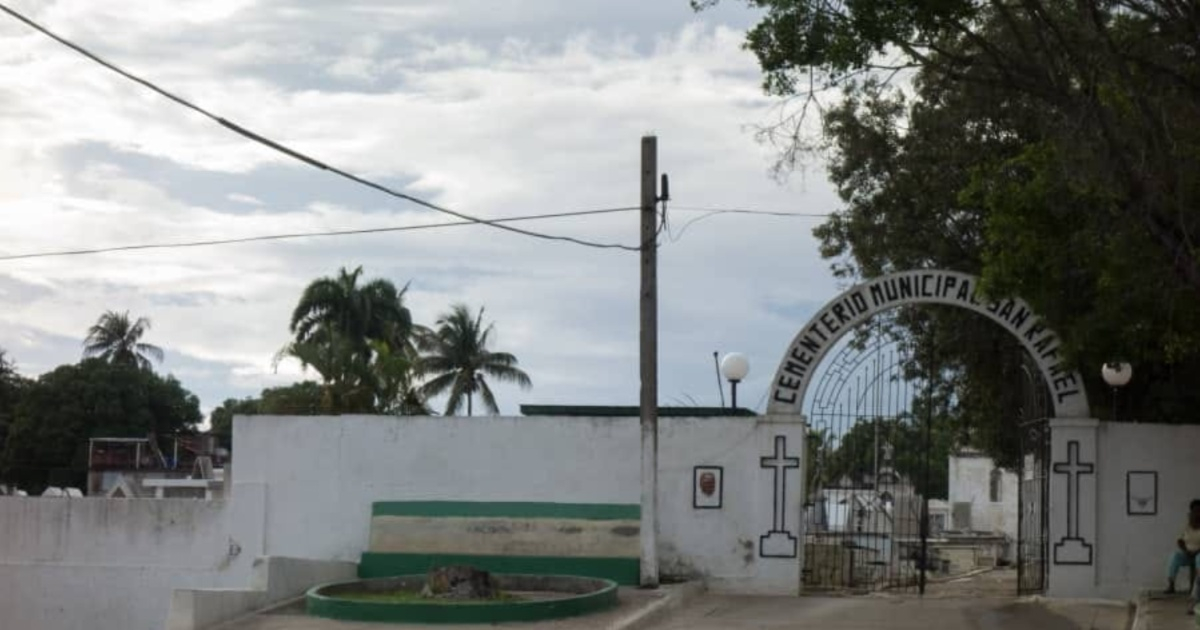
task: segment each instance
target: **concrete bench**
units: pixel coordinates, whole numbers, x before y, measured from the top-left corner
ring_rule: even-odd
[[[627,586],[638,584],[640,548],[640,507],[635,504],[591,504],[480,502],[408,501],[373,503],[368,552],[364,553],[357,573],[363,578],[424,573],[435,566],[466,564],[497,573],[526,573],[559,574],[606,578]]]

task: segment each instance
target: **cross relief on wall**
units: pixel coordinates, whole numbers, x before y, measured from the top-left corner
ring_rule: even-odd
[[[1081,498],[1080,486],[1081,476],[1094,474],[1094,463],[1082,462],[1080,458],[1080,441],[1072,440],[1067,443],[1067,461],[1053,463],[1053,473],[1067,476],[1066,508],[1066,534],[1054,546],[1053,560],[1056,565],[1091,565],[1093,560],[1093,546],[1085,540],[1081,534],[1080,521],[1081,512],[1080,508]]]
[[[797,547],[798,539],[790,533],[786,521],[786,504],[787,490],[786,477],[788,470],[800,468],[800,458],[787,456],[787,442],[785,436],[779,435],[774,437],[774,446],[773,453],[760,459],[760,466],[773,472],[772,526],[768,532],[760,537],[759,556],[766,558],[798,558]]]

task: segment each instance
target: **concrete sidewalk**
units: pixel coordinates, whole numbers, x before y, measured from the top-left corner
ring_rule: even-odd
[[[833,630],[1068,630],[1127,630],[1132,620],[1131,607],[1125,604],[1014,598],[1013,571],[995,571],[932,584],[926,597],[887,595],[812,597],[766,597],[728,596],[703,593],[699,584],[672,585],[653,591],[622,589],[618,608],[595,615],[536,623],[506,624],[506,627],[534,630],[641,630],[645,629],[678,630],[810,630],[815,628]],[[305,616],[302,602],[268,611],[220,627],[212,630],[365,630],[400,629],[477,630],[486,626],[434,626],[344,622]],[[1186,621],[1181,600],[1173,609],[1174,620]],[[1187,626],[1156,626],[1151,630],[1181,630]]]
[[[788,629],[857,630],[887,629],[892,630],[928,630],[932,628],[953,630],[1127,630],[1132,612],[1128,606],[1079,602],[1033,601],[993,598],[967,599],[920,599],[913,597],[841,597],[831,598],[803,597],[795,598],[716,596],[708,595],[701,598],[657,627],[666,630],[784,630]]]
[[[1165,595],[1158,593],[1149,593],[1142,596],[1139,602],[1139,610],[1137,622],[1132,630],[1194,630],[1198,627],[1195,618],[1187,614],[1188,610],[1188,599],[1186,595]]]

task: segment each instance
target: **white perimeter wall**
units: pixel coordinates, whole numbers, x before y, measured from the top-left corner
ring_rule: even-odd
[[[166,619],[173,588],[192,587],[242,586],[249,578],[251,563],[261,549],[261,497],[253,488],[243,488],[240,507],[221,501],[81,498],[77,499],[0,497],[0,628],[18,630],[161,630]]]
[[[1142,588],[1162,589],[1165,585],[1167,560],[1184,525],[1189,501],[1200,498],[1200,426],[1115,423],[1100,423],[1097,435],[1097,470],[1098,474],[1096,574],[1099,594],[1106,597],[1128,598]],[[1158,514],[1154,516],[1130,516],[1126,508],[1126,475],[1127,471],[1156,471],[1158,475]],[[1180,577],[1180,589],[1187,574],[1185,570]]]
[[[637,418],[411,418],[344,416],[235,418],[231,497],[221,502],[184,499],[65,499],[0,497],[0,630],[159,630],[165,626],[173,588],[249,588],[254,559],[264,556],[357,561],[367,546],[371,503],[393,500],[508,501],[639,504],[640,500],[640,437]],[[714,589],[747,592],[796,593],[799,587],[801,558],[763,558],[759,553],[759,538],[772,529],[774,477],[759,461],[772,453],[777,436],[786,438],[786,455],[797,458],[803,451],[803,425],[761,418],[664,418],[660,420],[660,559],[663,573],[707,577]],[[718,510],[692,509],[694,466],[724,466],[724,506]],[[786,472],[785,527],[798,538],[800,469]]]
[[[338,417],[239,417],[234,420],[235,479],[268,487],[265,555],[355,561],[367,547],[371,504],[377,501],[445,500],[639,504],[640,500],[640,438],[638,418],[526,417],[480,417],[475,418],[342,416]],[[786,436],[788,455],[798,457],[802,450],[802,425],[759,418],[660,418],[660,560],[663,573],[706,576],[716,589],[771,592],[798,591],[800,559],[761,558],[758,553],[759,537],[772,528],[773,473],[760,467],[760,458],[771,453],[776,435]],[[693,467],[700,465],[724,467],[724,507],[719,510],[693,510]],[[799,470],[789,471],[787,527],[796,535],[799,515]]]
[[[638,426],[635,419],[529,418],[486,417],[480,418],[419,417],[399,418],[369,416],[306,417],[259,416],[234,418],[234,473],[236,480],[267,485],[266,555],[357,561],[367,546],[372,502],[395,500],[524,501],[595,503],[639,503]]]

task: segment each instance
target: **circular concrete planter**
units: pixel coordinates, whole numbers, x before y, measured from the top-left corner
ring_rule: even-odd
[[[312,588],[306,594],[307,611],[310,615],[334,619],[399,623],[426,623],[471,624],[542,620],[581,615],[616,606],[618,584],[609,580],[573,576],[493,574],[492,578],[503,592],[515,594],[531,593],[531,599],[486,601],[470,600],[458,602],[452,600],[383,602],[354,599],[347,595],[401,591],[419,592],[425,582],[426,575],[411,575],[326,584]]]

